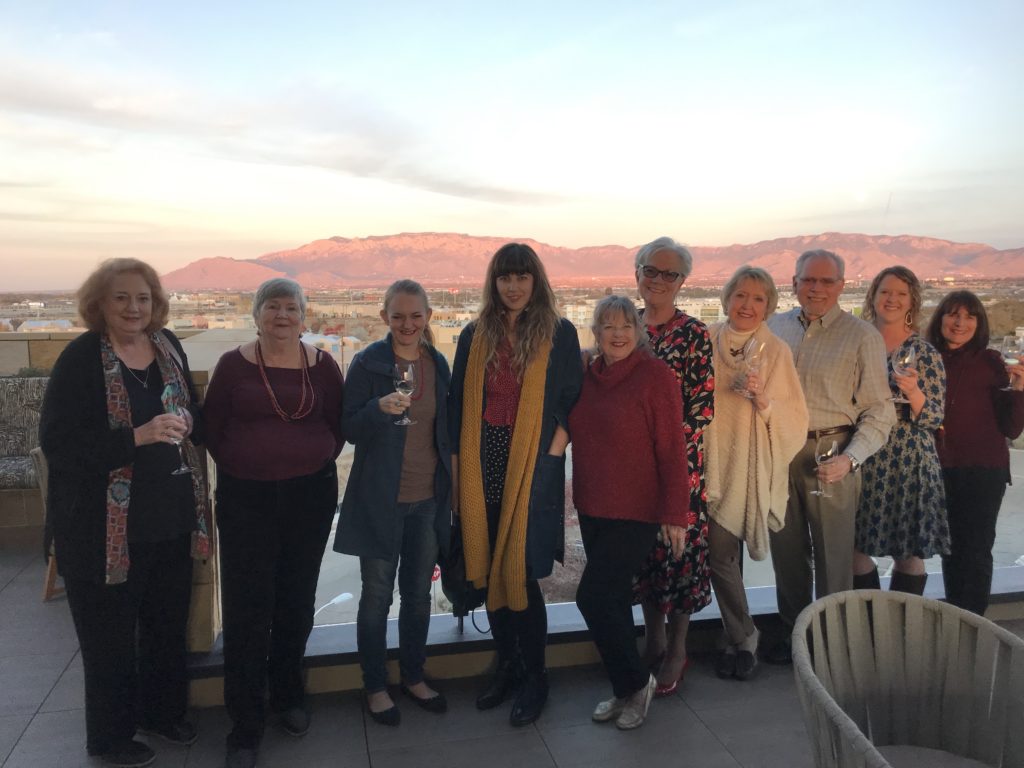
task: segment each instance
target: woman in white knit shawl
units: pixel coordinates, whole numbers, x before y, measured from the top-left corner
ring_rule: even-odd
[[[780,530],[785,523],[789,463],[806,442],[808,411],[789,347],[771,333],[764,321],[778,304],[778,292],[770,275],[763,269],[746,265],[738,269],[723,289],[722,303],[729,320],[710,326],[715,374],[715,418],[706,433],[710,555],[713,586],[723,618],[728,645],[716,664],[717,675],[747,680],[757,667],[756,653],[759,634],[749,614],[740,567],[742,541],[754,560],[762,560],[768,552],[768,532]]]

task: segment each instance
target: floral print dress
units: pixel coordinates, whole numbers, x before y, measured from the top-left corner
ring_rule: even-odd
[[[664,613],[696,613],[711,602],[707,501],[705,474],[703,435],[714,415],[714,381],[711,340],[705,324],[676,309],[675,316],[663,325],[647,327],[651,347],[656,356],[665,362],[679,379],[682,394],[690,490],[690,515],[684,552],[681,557],[670,556],[669,548],[659,531],[655,545],[634,579],[633,603],[653,603]]]
[[[896,403],[898,420],[884,446],[863,463],[862,491],[856,521],[856,548],[864,554],[905,559],[912,556],[925,558],[949,553],[950,541],[943,477],[934,439],[934,431],[942,425],[945,402],[945,371],[941,356],[933,346],[914,333],[899,348],[915,347],[920,388],[927,399],[916,420],[911,417],[908,405]],[[892,384],[894,396],[900,392]],[[892,377],[891,357],[888,366]]]

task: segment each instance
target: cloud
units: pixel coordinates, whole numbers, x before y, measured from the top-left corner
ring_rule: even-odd
[[[76,128],[98,132],[106,137],[85,139],[76,131],[74,136],[56,132],[33,139],[33,126],[25,125],[18,132],[25,140],[63,145],[86,142],[98,149],[119,137],[183,140],[217,157],[256,163],[309,167],[364,178],[373,178],[434,193],[492,203],[523,205],[550,203],[558,198],[552,195],[484,183],[457,169],[438,168],[430,162],[430,150],[416,123],[385,110],[370,98],[336,89],[325,89],[310,82],[292,84],[286,92],[271,93],[264,101],[255,102],[203,92],[147,73],[124,74],[62,70],[54,63],[0,55],[0,112],[36,122],[43,120],[71,122]],[[8,128],[5,139],[16,138]]]

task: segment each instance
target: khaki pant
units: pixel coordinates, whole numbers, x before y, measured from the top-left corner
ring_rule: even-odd
[[[758,635],[749,611],[741,570],[741,541],[713,519],[709,519],[709,536],[711,579],[729,645],[752,653],[756,652]]]
[[[816,440],[808,440],[791,463],[789,474],[789,495],[784,529],[770,534],[770,545],[776,581],[777,600],[780,616],[787,627],[792,627],[800,611],[812,602],[812,585],[816,598],[852,588],[853,556],[856,510],[859,502],[861,482],[860,474],[851,472],[842,481],[822,486],[832,495],[828,498],[810,494],[818,487],[814,457]],[[838,435],[840,443],[848,442],[849,435]]]

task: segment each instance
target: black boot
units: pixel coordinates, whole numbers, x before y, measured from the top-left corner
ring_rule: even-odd
[[[853,589],[880,589],[880,582],[877,567],[872,569],[869,573],[859,575],[854,573],[853,580]]]
[[[497,706],[503,702],[511,692],[522,682],[523,674],[521,660],[516,657],[509,660],[499,660],[497,669],[489,685],[476,699],[476,705],[479,710],[486,710]]]
[[[926,582],[928,577],[927,573],[918,575],[909,574],[898,571],[894,571],[890,583],[890,591],[898,591],[918,595],[923,595]]]
[[[539,718],[548,697],[549,688],[546,670],[542,670],[538,672],[528,672],[521,690],[513,706],[510,717],[511,725],[519,727],[533,723]]]

